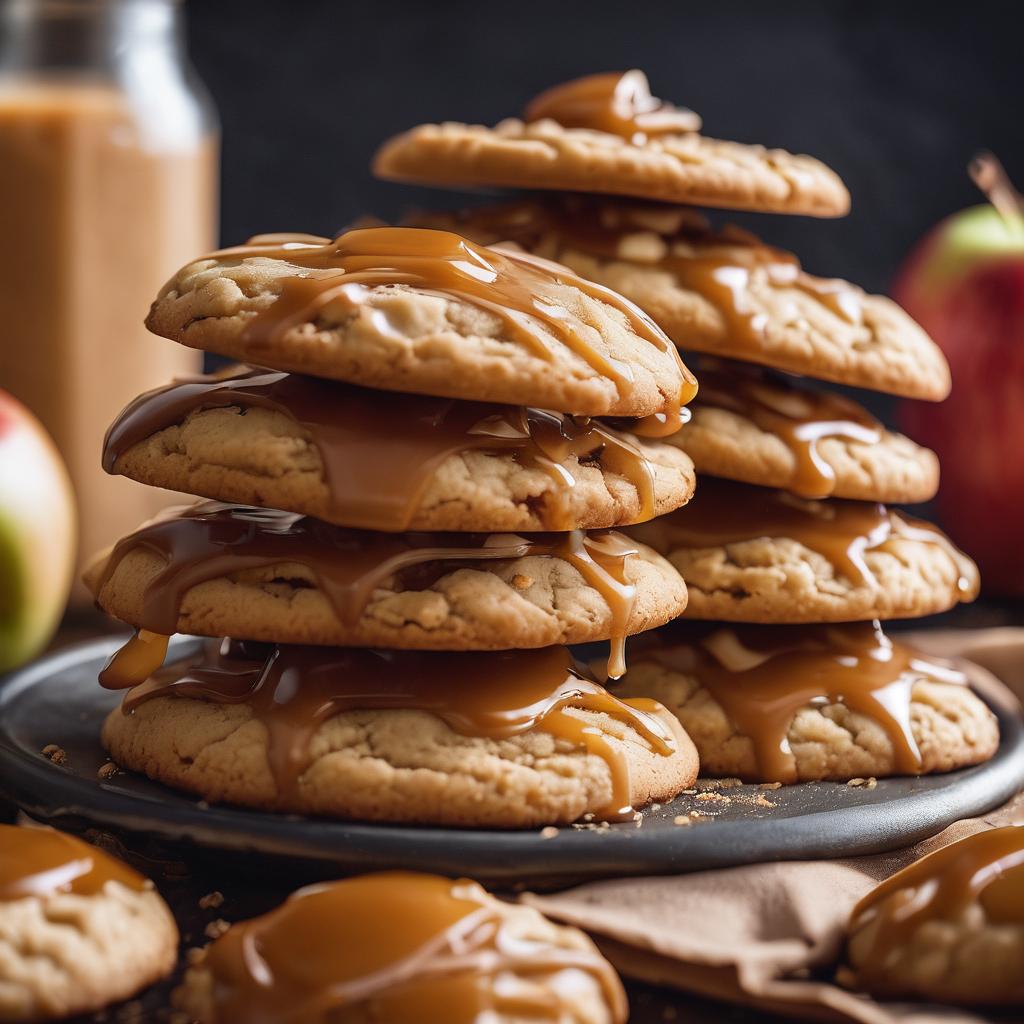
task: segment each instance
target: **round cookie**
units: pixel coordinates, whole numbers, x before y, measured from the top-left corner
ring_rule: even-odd
[[[295,375],[252,371],[173,384],[135,399],[109,430],[103,460],[109,470],[146,484],[227,501],[278,508],[346,526],[385,530],[518,531],[606,528],[642,521],[681,506],[692,494],[695,485],[692,461],[679,448],[625,434],[592,420],[499,405],[376,392]]]
[[[697,389],[669,338],[630,301],[559,266],[519,252],[483,248],[453,233],[422,229],[375,227],[349,231],[332,240],[297,236],[263,236],[184,266],[161,291],[150,311],[146,326],[163,337],[252,364],[390,390],[537,407],[582,415],[673,416]]]
[[[740,778],[750,782],[803,782],[945,772],[990,759],[999,745],[999,729],[994,715],[966,684],[973,674],[984,673],[976,666],[963,664],[964,672],[888,640],[876,625],[857,624],[840,626],[668,627],[639,639],[631,653],[629,672],[613,691],[624,698],[642,695],[658,700],[676,715],[699,751],[702,774]]]
[[[483,244],[512,241],[531,253],[563,263],[583,276],[616,290],[649,313],[681,349],[741,360],[838,383],[922,399],[941,400],[950,392],[950,372],[943,353],[920,327],[890,298],[867,294],[851,283],[806,274],[793,254],[766,245],[753,235],[731,226],[714,232],[703,218],[689,209],[572,197],[562,202],[521,202],[451,214],[423,214],[410,219],[412,223],[455,230]]]
[[[668,202],[827,217],[843,216],[849,209],[849,195],[838,175],[816,159],[779,150],[709,138],[673,124],[665,133],[630,122],[617,131],[601,130],[612,126],[599,117],[572,119],[573,125],[566,127],[565,104],[535,102],[524,120],[509,117],[492,128],[453,122],[420,125],[385,142],[374,158],[373,171],[378,177],[447,187],[488,186],[618,194]],[[606,106],[614,101],[611,93],[625,76],[607,75]]]
[[[0,825],[0,1021],[48,1020],[97,1011],[111,1003],[125,999],[172,971],[177,955],[178,932],[169,909],[148,880],[100,850],[76,838],[51,830]]]
[[[102,610],[132,625],[162,634],[183,633],[284,643],[450,650],[525,648],[619,638],[671,620],[686,607],[686,586],[669,563],[653,551],[614,532],[528,535],[388,534],[348,530],[278,512],[204,503],[172,511],[144,526],[90,566],[83,577]]]
[[[169,665],[127,696],[125,707],[112,712],[103,727],[102,742],[118,764],[207,799],[260,808],[359,819],[473,827],[529,827],[569,823],[589,813],[599,817],[622,817],[620,810],[670,798],[693,783],[697,772],[697,754],[674,716],[655,702],[641,701],[639,711],[608,696],[603,689],[573,671],[565,649],[466,654],[320,650],[280,647],[269,655],[275,675],[268,682],[258,654],[239,669],[231,654],[204,653],[200,662]]]
[[[947,610],[960,601],[971,601],[978,595],[978,568],[936,528],[881,505],[833,499],[825,502],[807,501],[788,494],[704,477],[694,501],[684,508],[646,524],[628,528],[628,534],[667,557],[688,583],[689,600],[685,617],[757,623],[815,623],[916,617]]]
[[[1024,880],[1024,827],[988,828],[937,850],[886,879],[856,906],[848,923],[847,966],[840,970],[840,981],[884,999],[925,1000],[936,1003],[1019,1007],[1024,1000],[1024,980],[1019,969],[1024,955],[1024,917],[1020,893]]]
[[[583,931],[553,924],[532,908],[495,899],[474,882],[395,870],[304,888],[263,917],[237,924],[205,950],[174,995],[175,1006],[199,1024],[232,1024],[246,1020],[300,1017],[309,1005],[326,1019],[391,1022],[487,1020],[490,1024],[529,1024],[543,1019],[575,1024],[625,1024],[628,1013],[627,999],[616,973]],[[258,947],[264,972],[257,975],[245,950]]]

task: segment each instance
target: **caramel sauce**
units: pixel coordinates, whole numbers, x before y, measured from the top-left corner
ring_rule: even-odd
[[[760,430],[775,435],[790,449],[795,461],[794,472],[787,488],[804,498],[821,499],[833,493],[836,483],[836,471],[817,449],[820,441],[831,438],[868,445],[878,444],[882,435],[882,425],[855,402],[832,392],[806,390],[790,383],[781,377],[769,377],[761,371],[737,366],[709,369],[702,366],[701,389],[698,404],[731,411],[754,423]]]
[[[828,626],[780,626],[704,627],[657,631],[643,638],[633,663],[652,662],[695,678],[721,707],[738,732],[752,740],[758,781],[798,782],[788,732],[794,717],[802,708],[840,703],[880,725],[892,744],[895,770],[903,774],[918,774],[922,759],[911,729],[910,711],[913,686],[920,681],[966,685],[966,677],[947,663],[924,656],[887,637],[877,622]]]
[[[281,578],[288,579],[289,566],[301,565],[310,572],[341,624],[352,627],[359,620],[375,589],[397,575],[404,585],[425,587],[464,564],[536,556],[564,559],[603,597],[612,613],[610,675],[618,678],[624,671],[624,645],[635,597],[635,588],[628,578],[628,562],[637,552],[637,546],[617,531],[602,531],[543,534],[388,534],[340,528],[311,518],[273,510],[201,502],[193,506],[171,510],[117,543],[109,556],[94,590],[98,595],[128,552],[141,549],[155,553],[166,565],[145,588],[138,625],[148,632],[168,636],[176,631],[185,593],[203,582],[244,571],[279,567]],[[124,655],[117,654],[101,675],[103,685],[120,686],[121,668],[138,657],[150,668],[158,651],[145,639],[135,638]]]
[[[347,526],[394,532],[408,530],[434,473],[449,456],[471,450],[510,451],[521,465],[545,471],[557,484],[555,500],[540,509],[549,530],[571,530],[578,524],[572,519],[571,492],[576,481],[565,461],[599,459],[602,466],[629,479],[639,494],[642,520],[655,514],[653,469],[645,454],[626,436],[591,419],[570,417],[535,409],[403,394],[382,396],[380,392],[304,376],[257,370],[243,371],[227,376],[211,376],[181,381],[138,397],[124,410],[107,432],[102,461],[107,472],[117,472],[117,459],[130,448],[163,429],[182,422],[193,411],[215,408],[266,409],[288,417],[306,430],[320,454],[329,495],[329,520]]]
[[[861,978],[867,980],[883,971],[895,952],[909,943],[915,931],[929,922],[956,921],[973,905],[980,904],[991,923],[1024,926],[1024,826],[1008,826],[985,830],[948,845],[920,859],[885,880],[860,901],[852,912],[849,929],[854,932],[875,921],[877,928],[867,960],[857,968]]]
[[[227,640],[207,642],[197,654],[169,665],[149,677],[124,678],[120,687],[132,686],[122,705],[127,714],[152,697],[176,695],[230,704],[246,703],[268,730],[270,767],[281,792],[293,793],[308,762],[310,741],[323,721],[348,711],[416,709],[436,716],[461,735],[503,740],[531,730],[542,730],[604,759],[612,779],[612,800],[600,813],[615,820],[631,816],[629,762],[597,727],[564,712],[571,707],[604,713],[634,729],[662,756],[675,752],[675,739],[651,712],[660,706],[648,700],[621,701],[581,673],[566,647],[497,652],[427,652],[253,644]]]
[[[211,258],[224,261],[258,257],[279,260],[302,276],[283,278],[280,296],[246,327],[246,342],[254,355],[274,346],[290,328],[316,321],[320,310],[329,304],[355,314],[375,287],[402,285],[453,298],[489,312],[503,323],[509,335],[540,358],[552,359],[551,336],[580,357],[594,372],[612,381],[625,399],[634,387],[630,363],[599,352],[585,333],[573,326],[573,314],[548,298],[561,286],[570,286],[618,311],[634,334],[673,358],[681,376],[679,393],[666,399],[665,411],[671,424],[696,392],[696,381],[681,361],[671,340],[635,305],[609,289],[580,278],[559,265],[515,251],[484,248],[452,232],[404,227],[376,227],[351,230],[332,240],[290,236],[255,237],[248,244],[215,253]]]
[[[877,583],[864,558],[869,551],[885,551],[894,540],[910,540],[939,547],[952,559],[958,570],[958,591],[962,600],[973,600],[977,595],[979,583],[977,568],[939,529],[879,504],[835,499],[815,503],[783,492],[704,477],[697,496],[688,506],[628,531],[663,554],[679,548],[702,549],[719,547],[760,538],[790,538],[823,556],[835,567],[836,572],[860,586],[873,586]]]
[[[16,900],[32,896],[44,898],[59,893],[72,893],[85,896],[94,895],[102,891],[107,882],[114,881],[139,892],[148,886],[147,880],[124,864],[100,850],[70,835],[50,829],[19,827],[0,824],[0,902]]]
[[[641,145],[650,137],[699,131],[702,119],[694,112],[651,96],[648,79],[642,71],[635,70],[589,75],[551,88],[540,94],[529,103],[524,113],[524,120],[529,123],[549,118],[567,128],[582,128],[616,135]]]
[[[306,887],[263,917],[236,924],[208,948],[203,965],[213,976],[212,992],[217,1020],[266,1024],[287,1019],[292,1024],[326,1024],[346,1017],[345,1008],[356,1008],[359,1019],[430,1024],[482,1024],[486,1021],[511,1018],[558,1022],[576,1019],[571,999],[581,971],[599,984],[614,1024],[625,1024],[628,1010],[622,986],[610,965],[593,949],[567,949],[527,938],[511,925],[505,912],[475,882],[407,872],[386,872]],[[542,992],[525,988],[523,980],[546,984]]]

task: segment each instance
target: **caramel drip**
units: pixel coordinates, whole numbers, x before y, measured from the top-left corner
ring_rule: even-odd
[[[662,553],[683,548],[700,549],[720,547],[761,538],[789,538],[826,558],[840,574],[860,586],[873,586],[877,583],[864,558],[868,552],[886,550],[893,540],[910,540],[938,547],[952,559],[958,570],[958,591],[963,601],[975,598],[979,584],[976,566],[935,527],[893,511],[880,504],[835,499],[824,502],[807,501],[786,493],[706,477],[695,500],[685,507],[630,531],[633,535]]]
[[[902,774],[918,774],[922,760],[911,727],[910,713],[913,685],[921,681],[966,685],[966,677],[946,663],[925,657],[886,636],[877,622],[828,626],[761,626],[694,628],[654,633],[634,656],[634,663],[652,662],[695,678],[722,708],[738,733],[751,738],[758,781],[798,782],[787,734],[795,715],[803,708],[839,703],[879,724],[892,744],[894,767]]]
[[[649,137],[698,131],[701,126],[701,118],[691,110],[680,108],[652,96],[646,74],[636,69],[625,72],[615,72],[591,75],[570,81],[546,90],[531,101],[524,112],[524,119],[527,123],[549,118],[568,128],[581,128],[617,135],[640,145]]]
[[[572,1004],[573,976],[582,971],[598,983],[615,1024],[625,1024],[628,1010],[622,986],[611,967],[595,949],[569,949],[529,938],[508,924],[508,913],[475,882],[404,872],[385,872],[301,889],[268,915],[235,925],[209,948],[203,964],[213,976],[212,992],[217,1020],[266,1024],[287,1019],[292,1024],[325,1024],[345,1016],[345,1008],[355,1008],[360,1020],[419,1021],[423,1024],[479,1024],[482,1020],[513,1019],[559,1022],[576,1017]],[[541,992],[525,989],[519,979],[545,984]]]
[[[950,844],[918,860],[881,883],[854,907],[850,922],[850,932],[872,923],[876,928],[867,960],[857,968],[864,981],[882,973],[894,954],[909,943],[916,930],[930,922],[955,921],[978,903],[993,923],[1021,926],[1024,922],[1024,826],[1009,826],[982,831]]]
[[[211,376],[180,382],[148,393],[132,401],[107,432],[102,463],[107,472],[116,472],[118,458],[139,442],[182,421],[193,411],[215,408],[265,409],[284,415],[306,429],[320,454],[329,495],[329,520],[351,527],[398,532],[408,529],[433,476],[448,456],[472,450],[511,451],[522,465],[543,469],[558,484],[555,500],[540,509],[550,530],[574,529],[570,492],[577,482],[565,463],[569,459],[599,459],[602,466],[628,479],[638,491],[642,520],[655,513],[653,471],[647,456],[627,437],[591,419],[569,417],[534,409],[393,393],[383,400],[380,392],[298,375],[254,370],[226,376]]]
[[[805,498],[820,499],[833,493],[836,483],[835,469],[818,451],[818,442],[831,438],[868,445],[876,445],[882,437],[882,425],[855,402],[835,393],[809,391],[791,384],[780,377],[770,377],[758,371],[731,366],[727,369],[702,369],[701,388],[698,404],[729,410],[749,420],[762,430],[778,437],[791,451],[795,463],[788,489]]]
[[[630,363],[599,353],[587,336],[573,325],[574,315],[548,298],[561,286],[570,286],[618,311],[634,333],[673,358],[682,378],[679,393],[666,401],[666,412],[671,421],[696,392],[696,381],[683,364],[673,344],[645,313],[615,292],[575,276],[564,267],[519,252],[481,247],[451,232],[401,227],[353,229],[328,242],[283,241],[277,236],[253,239],[249,244],[218,252],[211,258],[224,260],[257,257],[279,260],[302,275],[283,279],[280,296],[246,327],[246,339],[254,354],[273,346],[290,328],[316,321],[319,311],[329,304],[356,314],[374,287],[404,285],[469,303],[496,316],[515,340],[541,358],[552,359],[551,335],[601,375],[614,382],[621,397],[627,397],[634,383]],[[383,331],[388,327],[378,318]]]
[[[600,757],[607,763],[612,781],[612,801],[599,813],[611,819],[631,816],[629,762],[598,728],[565,712],[571,708],[604,713],[637,731],[659,753],[666,756],[676,750],[673,737],[652,713],[658,706],[650,701],[621,701],[581,673],[564,647],[504,652],[417,652],[308,647],[208,641],[198,654],[167,666],[130,690],[122,706],[127,714],[155,696],[177,695],[231,704],[245,703],[268,730],[270,767],[281,791],[292,794],[308,762],[310,741],[321,724],[336,715],[357,710],[419,710],[436,716],[461,735],[503,740],[537,728]]]
[[[143,877],[122,863],[98,849],[74,837],[55,830],[0,825],[0,902],[16,900],[32,896],[44,898],[59,893],[72,893],[87,896],[99,893],[108,881],[115,881],[139,892],[149,884]]]
[[[122,688],[124,679],[146,679],[163,665],[166,657],[170,636],[143,629],[136,629],[132,637],[110,657],[98,677],[101,686],[112,689]]]
[[[623,649],[636,593],[628,578],[629,560],[639,552],[635,544],[616,531],[578,531],[550,534],[387,534],[339,528],[311,518],[272,510],[200,502],[193,507],[173,509],[117,543],[109,556],[94,590],[98,595],[128,553],[140,549],[155,553],[166,564],[145,589],[138,625],[145,631],[166,636],[176,632],[185,594],[200,583],[241,572],[277,568],[285,579],[291,566],[302,566],[311,574],[342,625],[352,626],[359,620],[374,591],[397,574],[408,587],[425,587],[464,564],[537,556],[561,559],[574,566],[589,584],[601,594],[611,610],[612,660],[608,670],[614,677],[624,672]],[[150,666],[150,651],[140,633],[123,656],[116,655],[104,670],[103,684],[119,688],[136,659]]]

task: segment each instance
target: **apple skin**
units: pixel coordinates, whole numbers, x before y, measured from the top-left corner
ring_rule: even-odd
[[[1009,224],[992,206],[971,208],[942,222],[911,254],[893,289],[894,298],[928,331],[944,352],[950,364],[953,386],[945,403],[902,402],[898,419],[907,433],[938,452],[943,474],[937,501],[939,518],[953,539],[980,564],[986,594],[1024,596],[1024,308],[1024,224]]]
[[[49,436],[34,416],[8,393],[0,390],[0,673],[28,661],[49,642],[67,603],[74,565],[77,526],[73,491],[66,469]]]

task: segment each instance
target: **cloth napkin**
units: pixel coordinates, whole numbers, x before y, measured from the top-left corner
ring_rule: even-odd
[[[623,975],[777,1013],[789,1019],[868,1024],[978,1024],[992,1019],[978,1012],[918,1004],[881,1003],[842,987],[832,980],[842,959],[845,924],[854,905],[879,882],[925,854],[982,829],[1007,824],[1024,824],[1024,793],[984,817],[958,821],[933,838],[901,851],[846,860],[766,863],[669,877],[628,878],[591,883],[557,894],[527,894],[522,898],[551,917],[587,930]],[[1024,629],[1002,628],[977,631],[914,632],[900,637],[930,654],[968,658],[996,675],[1020,700],[1024,700]],[[990,678],[981,688],[1001,685]]]

